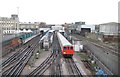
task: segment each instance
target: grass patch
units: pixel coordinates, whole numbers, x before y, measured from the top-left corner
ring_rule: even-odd
[[[92,67],[96,67],[98,65],[94,63],[93,64],[91,63],[91,64]]]
[[[78,53],[78,55],[79,55],[81,60],[88,60],[90,58],[84,53]]]

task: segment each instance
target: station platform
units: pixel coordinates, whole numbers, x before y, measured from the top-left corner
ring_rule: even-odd
[[[24,43],[26,43],[33,38],[41,34],[39,33],[37,34],[32,36],[24,40]]]

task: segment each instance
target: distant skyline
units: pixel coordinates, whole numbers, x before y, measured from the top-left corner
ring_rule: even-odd
[[[46,22],[48,24],[64,24],[65,22],[68,23],[72,23],[80,21],[86,22],[86,24],[98,24],[110,22],[118,22],[118,4],[119,0],[0,0],[0,9],[1,9],[0,13],[0,17],[10,17],[12,13],[13,14],[18,14],[19,11],[19,18],[20,22]],[[18,8],[19,6],[19,10]]]

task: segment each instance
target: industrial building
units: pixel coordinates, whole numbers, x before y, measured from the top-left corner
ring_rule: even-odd
[[[72,23],[69,27],[69,32],[74,33],[80,33],[81,29],[81,25],[85,25],[85,22],[79,21],[81,22],[75,22],[74,24]]]
[[[12,14],[10,18],[8,17],[0,17],[0,25],[3,27],[1,27],[3,34],[13,34],[17,32],[19,32],[19,30],[23,30],[24,29],[29,30],[27,29],[35,30],[39,28],[40,26],[44,26],[43,25],[42,21],[41,23],[39,22],[19,22],[19,18],[18,15],[14,14]]]
[[[35,23],[30,22],[26,23],[28,22],[20,22],[19,25],[20,26],[19,29],[30,29],[34,30],[39,28],[39,24],[41,23],[37,22],[33,22]]]
[[[82,25],[78,27],[77,31],[79,31],[79,34],[83,36],[85,36],[87,32],[88,33],[95,33],[96,32],[95,27],[95,25]]]
[[[101,38],[102,41],[117,41],[118,37],[118,27],[120,24],[119,24],[115,22],[108,22],[110,23],[99,24],[99,32],[98,30],[99,34],[99,35],[103,36]]]

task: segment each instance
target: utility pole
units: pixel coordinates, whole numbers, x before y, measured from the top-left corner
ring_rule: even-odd
[[[17,7],[17,12],[18,16],[17,23],[17,30],[19,30],[19,7]]]
[[[19,18],[19,7],[17,7],[17,12]]]
[[[19,7],[17,7],[17,16],[18,14],[17,23],[17,27],[16,30],[17,28],[16,32],[18,33],[19,27]]]

